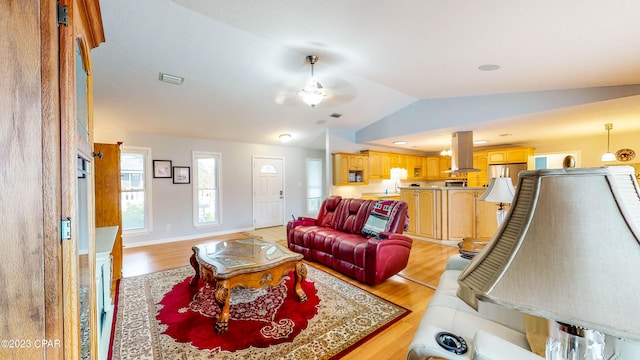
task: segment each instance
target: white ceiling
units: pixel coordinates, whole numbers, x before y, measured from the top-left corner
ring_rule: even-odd
[[[277,135],[285,133],[293,134],[292,146],[323,147],[326,128],[356,131],[422,99],[426,99],[633,84],[640,84],[640,0],[562,0],[455,0],[339,0],[319,1],[297,0],[107,0],[100,3],[107,42],[93,50],[95,132],[110,132],[114,129],[278,145]],[[640,95],[535,114],[470,124],[468,129],[452,127],[443,122],[440,129],[401,137],[410,143],[403,148],[437,152],[448,143],[451,131],[473,130],[475,139],[485,138],[493,145],[534,141],[552,136],[581,136],[604,133],[604,122],[614,122],[614,131],[640,131]],[[331,94],[313,110],[300,101],[295,94],[311,74],[305,58],[308,54],[319,55],[314,74]],[[160,71],[186,78],[180,86],[158,81]],[[497,71],[480,71],[477,67],[487,64],[501,65]],[[393,138],[382,137],[370,143],[388,146]],[[331,117],[332,113],[344,114],[339,119]]]

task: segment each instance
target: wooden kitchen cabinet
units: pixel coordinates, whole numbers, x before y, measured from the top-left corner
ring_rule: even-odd
[[[477,187],[488,186],[488,154],[485,150],[480,152],[474,152],[473,159],[473,167],[480,170],[479,172],[468,173],[467,175],[468,187]]]
[[[389,153],[385,152],[373,151],[369,150],[365,150],[361,152],[368,156],[368,180],[386,180],[390,179],[391,157]]]
[[[459,240],[466,237],[481,238],[488,238],[493,236],[497,230],[496,212],[497,204],[491,202],[479,201],[479,197],[484,193],[485,189],[475,189],[461,188],[452,190],[441,188],[430,188],[416,189],[402,188],[400,198],[408,204],[409,226],[407,231],[409,235],[439,240]]]
[[[416,192],[418,191],[412,190],[405,190],[403,188],[400,192],[400,196],[401,200],[406,202],[408,206],[407,209],[407,214],[409,219],[408,223],[408,227],[406,231],[407,234],[416,234],[416,230],[417,226],[416,221],[417,221],[416,216],[417,211],[416,204],[417,203],[416,198]]]
[[[446,178],[450,178],[452,174],[444,172],[447,170],[451,170],[452,161],[451,160],[451,156],[439,156],[439,178],[446,179]]]
[[[453,174],[444,172],[451,169],[451,156],[429,156],[424,159],[424,166],[426,169],[425,175],[427,180],[454,179],[458,177]]]
[[[407,169],[407,165],[408,155],[404,154],[394,153],[390,153],[391,168],[400,168]]]
[[[426,175],[427,179],[436,179],[440,178],[440,160],[438,156],[428,156],[425,161],[426,165]]]
[[[407,158],[407,169],[408,175],[407,180],[426,180],[426,157],[422,156],[409,155]]]
[[[408,206],[409,226],[407,232],[409,234],[428,238],[437,239],[441,238],[439,222],[441,217],[440,208],[441,190],[436,189],[414,190],[401,189],[401,200],[407,202]]]
[[[497,232],[497,223],[496,216],[497,204],[492,202],[480,201],[479,197],[483,194],[485,190],[477,189],[462,189],[458,190],[446,190],[442,202],[443,222],[442,239],[461,239],[466,237],[483,238],[491,237]]]
[[[518,147],[516,148],[512,148],[493,150],[488,151],[488,164],[498,164],[521,163],[528,163],[529,157],[534,155],[534,149],[530,147]]]
[[[475,237],[475,227],[477,190],[446,190],[443,199],[443,237],[446,239],[461,239],[465,237]]]
[[[363,154],[345,153],[333,153],[333,185],[339,186],[340,185],[363,185],[368,183],[369,176],[368,173],[368,155]]]

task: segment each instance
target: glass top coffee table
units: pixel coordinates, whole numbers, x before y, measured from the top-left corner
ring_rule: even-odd
[[[192,246],[193,253],[189,261],[196,272],[190,282],[190,286],[196,286],[199,278],[215,287],[215,299],[222,310],[216,323],[216,333],[223,333],[227,331],[230,314],[229,298],[233,287],[240,287],[257,288],[276,286],[281,282],[284,276],[293,271],[295,278],[294,289],[300,301],[304,302],[308,299],[300,284],[305,279],[307,271],[305,266],[302,262],[303,255],[295,253],[283,246],[267,242],[263,240],[252,238],[213,242]]]

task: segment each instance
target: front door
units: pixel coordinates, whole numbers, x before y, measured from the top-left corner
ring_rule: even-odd
[[[284,159],[280,158],[266,157],[259,157],[255,156],[253,160],[253,188],[254,228],[260,228],[284,225]]]

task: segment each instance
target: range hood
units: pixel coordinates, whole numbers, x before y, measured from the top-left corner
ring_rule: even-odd
[[[452,159],[451,170],[447,171],[447,173],[476,172],[480,172],[480,169],[473,168],[473,131],[461,131],[452,133],[452,144],[451,148],[452,152],[451,161]]]

